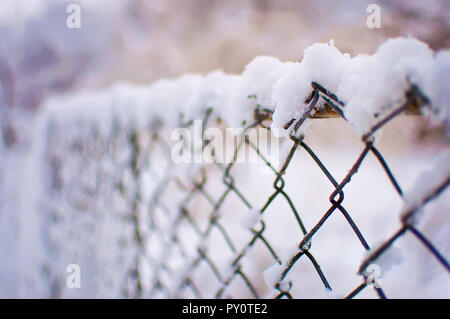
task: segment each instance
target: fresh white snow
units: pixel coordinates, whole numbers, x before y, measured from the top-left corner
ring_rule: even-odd
[[[420,212],[416,212],[415,210],[422,206],[426,199],[436,193],[446,182],[448,183],[450,179],[450,150],[448,149],[438,154],[434,159],[431,168],[423,170],[416,179],[414,186],[405,193],[405,204],[402,210],[403,214],[408,214],[412,213],[414,218],[410,221],[417,223],[420,219]]]
[[[74,117],[98,121],[101,125],[108,125],[112,118],[143,127],[158,119],[168,127],[175,127],[180,124],[180,119],[188,120],[198,118],[206,108],[212,108],[216,117],[220,117],[230,127],[238,128],[252,123],[256,105],[273,111],[272,128],[289,133],[293,126],[284,131],[284,126],[293,119],[297,119],[303,115],[306,105],[305,101],[312,92],[311,82],[315,81],[334,94],[345,103],[344,114],[359,136],[364,135],[374,125],[390,112],[405,101],[405,93],[412,84],[416,85],[432,103],[422,111],[434,120],[448,124],[450,115],[448,100],[450,68],[450,52],[442,51],[435,54],[426,44],[412,38],[395,38],[383,43],[373,55],[359,55],[355,57],[342,53],[335,47],[333,42],[315,44],[304,50],[302,62],[281,62],[277,59],[264,56],[258,57],[248,64],[241,75],[230,75],[218,70],[204,76],[196,74],[189,74],[173,79],[163,79],[148,85],[134,85],[119,83],[106,90],[82,93],[54,99],[47,103],[46,109],[54,109],[55,104],[64,107],[64,113],[56,109],[51,116],[66,117],[70,120]],[[309,125],[305,122],[300,132],[305,133],[305,128]]]

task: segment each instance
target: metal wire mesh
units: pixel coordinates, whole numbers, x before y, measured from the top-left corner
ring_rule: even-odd
[[[370,152],[375,156],[399,197],[403,197],[402,189],[383,156],[373,143],[373,135],[383,126],[401,113],[410,112],[416,113],[419,107],[428,102],[416,87],[412,87],[406,94],[406,102],[378,122],[362,139],[364,148],[343,180],[338,181],[310,146],[304,141],[304,136],[295,134],[308,117],[345,117],[341,109],[345,106],[335,95],[316,83],[312,83],[312,92],[304,115],[288,124],[295,127],[290,152],[278,171],[248,138],[239,143],[234,151],[234,160],[243,147],[251,147],[273,173],[273,190],[262,207],[257,207],[263,215],[276,198],[283,198],[298,227],[298,250],[283,265],[276,249],[266,237],[267,224],[263,220],[250,230],[245,245],[236,245],[234,235],[233,224],[228,222],[221,209],[229,197],[233,197],[242,203],[242,211],[255,208],[243,189],[239,186],[233,174],[234,161],[226,165],[218,163],[196,166],[190,176],[180,176],[173,173],[176,168],[170,157],[170,147],[166,133],[156,128],[150,135],[139,132],[133,133],[130,141],[133,146],[133,170],[137,185],[133,205],[133,213],[135,229],[135,239],[139,247],[135,268],[130,273],[128,280],[128,295],[133,297],[164,298],[191,297],[200,298],[251,297],[262,298],[261,268],[242,267],[247,259],[256,258],[251,253],[252,247],[259,246],[258,253],[283,266],[279,280],[275,285],[275,298],[293,298],[291,287],[302,284],[291,280],[286,285],[282,282],[297,263],[309,263],[314,267],[318,279],[326,289],[331,290],[333,285],[327,278],[312,250],[314,238],[333,214],[341,214],[364,250],[370,251],[358,271],[364,281],[345,297],[353,298],[370,285],[367,279],[366,268],[387,250],[399,238],[408,232],[420,241],[432,256],[438,260],[446,271],[450,270],[448,261],[411,221],[412,216],[422,207],[439,195],[449,185],[450,177],[429,195],[420,207],[415,207],[404,215],[400,229],[375,250],[370,250],[370,245],[349,212],[344,206],[344,189],[355,175]],[[302,213],[298,211],[291,199],[296,194],[288,194],[285,189],[285,173],[296,152],[305,152],[312,159],[334,188],[329,197],[330,206],[310,229],[303,222]],[[255,122],[247,126],[246,130],[256,127],[266,128],[271,115],[270,111],[256,107],[255,112]],[[158,180],[158,185],[145,201],[142,192],[142,174],[150,174],[153,181]],[[223,242],[220,247],[209,247],[207,241],[214,236]],[[373,286],[380,299],[390,294],[381,287]],[[217,125],[207,111],[203,123]],[[174,263],[184,269],[182,274],[175,275]],[[325,106],[316,112],[315,107],[320,100]],[[203,201],[203,205],[191,205],[194,200]],[[155,253],[155,241],[163,254]],[[151,157],[156,152],[164,155],[156,159]],[[217,189],[220,183],[222,187],[213,194],[211,189]],[[203,146],[210,142],[204,137]],[[209,183],[217,185],[212,188]]]
[[[290,137],[290,149],[281,164],[273,162],[247,134],[234,146],[231,162],[176,164],[172,159],[170,132],[161,122],[154,122],[147,128],[139,130],[133,127],[123,126],[116,119],[109,133],[100,132],[97,122],[84,119],[70,120],[73,130],[65,122],[49,121],[46,131],[45,159],[50,169],[50,179],[44,202],[44,230],[52,255],[59,259],[49,261],[48,268],[51,296],[63,296],[63,277],[58,279],[58,273],[74,260],[86,267],[92,262],[91,257],[82,258],[87,250],[98,256],[88,272],[103,276],[90,284],[102,294],[120,289],[123,296],[138,298],[259,298],[268,296],[267,283],[263,274],[268,266],[276,264],[279,271],[269,296],[276,298],[296,298],[297,288],[310,289],[301,276],[317,277],[317,282],[327,290],[333,289],[329,265],[323,265],[323,246],[317,244],[321,237],[332,237],[330,230],[324,230],[324,225],[330,225],[331,216],[341,219],[361,249],[369,252],[357,270],[363,281],[347,293],[347,298],[353,298],[370,286],[381,299],[390,295],[380,286],[372,285],[366,269],[390,249],[397,240],[408,233],[418,240],[448,274],[450,267],[446,259],[413,221],[415,215],[447,188],[450,181],[449,175],[418,204],[402,214],[400,228],[375,249],[371,249],[367,236],[355,222],[357,212],[344,208],[344,192],[371,152],[400,198],[404,196],[400,185],[380,151],[374,146],[373,137],[380,128],[402,113],[416,113],[428,100],[413,86],[405,95],[405,103],[382,118],[362,139],[363,148],[344,177],[339,181],[304,136],[298,133],[306,118],[344,117],[344,104],[333,94],[317,83],[312,83],[312,90],[304,115],[285,124],[294,128]],[[298,207],[300,191],[288,187],[293,177],[302,183],[302,171],[287,171],[294,163],[293,158],[300,153],[304,154],[302,161],[310,160],[330,186],[329,203],[323,203],[323,213],[315,220]],[[270,175],[258,176],[244,185],[237,157],[248,150],[252,150],[268,170]],[[245,128],[244,133],[257,127],[270,132],[271,111],[255,106],[254,121]],[[252,209],[258,210],[262,219],[250,227],[238,227],[240,217]],[[202,128],[223,126],[210,108],[204,115]],[[251,187],[269,183],[267,193],[261,191],[256,198],[250,194]],[[274,219],[266,219],[268,213],[274,215],[273,208],[277,219],[290,224],[290,229],[274,225]],[[337,257],[344,258],[344,252],[356,246],[340,247]],[[211,139],[202,134],[202,149],[211,144]],[[296,248],[286,253],[286,244],[293,239]],[[192,128],[194,122],[189,120],[183,127]],[[113,228],[105,237],[104,228]],[[110,287],[105,284],[110,281],[114,282]],[[112,262],[114,267],[105,269]]]

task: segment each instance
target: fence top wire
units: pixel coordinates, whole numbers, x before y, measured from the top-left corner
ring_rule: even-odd
[[[287,135],[295,130],[300,135],[307,126],[298,121],[305,114],[310,118],[339,117],[346,119],[363,139],[373,135],[396,112],[410,114],[425,114],[435,121],[449,124],[450,113],[447,106],[446,99],[450,57],[447,51],[433,53],[426,44],[412,38],[398,38],[386,41],[373,55],[352,57],[342,53],[332,44],[317,43],[305,49],[301,63],[282,62],[272,57],[258,57],[248,64],[241,75],[230,75],[218,70],[205,76],[190,74],[174,79],[163,79],[148,85],[139,86],[122,83],[100,92],[86,93],[50,100],[46,105],[50,117],[56,117],[60,121],[73,121],[73,116],[98,122],[100,129],[112,130],[111,124],[119,122],[138,128],[156,128],[162,125],[167,128],[179,127],[203,116],[207,111],[230,127],[246,127],[255,121],[255,106],[259,121],[268,117],[272,118],[271,129],[279,129]],[[311,110],[307,109],[315,91],[322,96]],[[64,104],[65,112],[59,110],[60,104]],[[96,108],[90,107],[94,99]]]

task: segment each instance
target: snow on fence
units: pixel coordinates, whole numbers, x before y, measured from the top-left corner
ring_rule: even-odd
[[[272,297],[276,298],[377,296],[381,298],[401,296],[450,296],[448,252],[450,156],[447,150],[418,177],[415,187],[405,192],[376,144],[380,130],[393,119],[405,113],[423,114],[435,121],[449,123],[449,93],[450,52],[433,53],[425,44],[413,39],[393,39],[382,45],[374,55],[351,57],[338,51],[333,44],[317,44],[307,49],[301,63],[282,63],[270,57],[257,57],[239,77],[218,71],[205,76],[187,75],[174,80],[162,80],[148,86],[117,85],[108,90],[76,94],[50,100],[36,117],[27,122],[29,150],[6,150],[2,156],[3,224],[2,265],[3,293],[9,296],[181,298]],[[241,128],[241,136],[257,127],[277,133],[282,143],[281,162],[261,151],[253,139],[243,138],[233,146],[233,162],[174,162],[172,131],[178,127],[194,130],[195,120],[202,120],[201,152],[212,140],[202,132],[208,127]],[[342,117],[354,128],[362,143],[362,151],[343,155],[338,148],[316,151],[308,140],[310,120],[325,117]],[[66,288],[67,268],[71,263],[81,266],[81,289]],[[238,163],[235,159],[244,150],[255,153],[260,164]],[[364,164],[371,168],[370,174],[359,172]],[[359,186],[347,193],[361,174]]]

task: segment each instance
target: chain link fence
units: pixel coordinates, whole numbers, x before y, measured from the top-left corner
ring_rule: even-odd
[[[333,287],[314,252],[314,239],[323,228],[334,214],[341,215],[359,242],[362,250],[370,251],[358,269],[362,282],[344,297],[353,298],[369,286],[374,289],[379,298],[386,298],[390,293],[370,280],[367,268],[389,249],[391,245],[406,233],[410,233],[427,248],[430,258],[434,258],[442,264],[442,271],[448,273],[450,268],[447,260],[416,226],[411,218],[424,206],[442,193],[449,186],[450,176],[446,177],[421,203],[408,210],[402,217],[400,229],[375,249],[371,249],[370,244],[352,217],[352,212],[344,208],[344,191],[370,152],[374,155],[399,197],[403,198],[403,191],[380,151],[374,145],[373,136],[377,131],[394,118],[405,112],[416,113],[427,101],[417,88],[413,87],[406,94],[406,102],[376,124],[362,139],[364,148],[343,180],[338,181],[302,135],[291,134],[291,148],[279,170],[271,163],[248,138],[243,139],[234,150],[234,160],[246,146],[252,148],[272,173],[272,192],[261,207],[256,207],[246,195],[246,188],[239,185],[233,173],[234,161],[228,164],[215,163],[196,167],[188,178],[172,173],[177,169],[171,160],[170,143],[162,130],[133,134],[130,141],[133,146],[133,171],[135,180],[140,181],[143,174],[148,174],[159,182],[149,197],[142,194],[144,186],[138,183],[133,203],[135,239],[139,246],[135,268],[129,278],[133,282],[132,297],[177,298],[184,297],[211,298],[255,297],[296,298],[291,289],[297,285],[301,286],[301,279],[296,282],[295,278],[286,279],[293,268],[299,263],[310,263],[324,288],[331,291]],[[303,222],[303,212],[297,209],[292,200],[296,195],[285,192],[285,175],[292,159],[297,152],[304,152],[311,158],[334,188],[329,197],[329,207],[311,228]],[[287,209],[298,229],[297,238],[297,247],[284,262],[266,235],[267,224],[262,217],[278,197],[287,202]],[[307,117],[343,117],[343,103],[335,96],[317,83],[312,83],[313,92],[307,102],[308,106],[303,116],[286,125],[294,125],[294,133],[299,129]],[[261,220],[248,230],[248,238],[243,242],[243,235],[236,235],[237,215],[222,207],[230,196],[242,204],[239,208],[242,214],[256,208],[261,216]],[[273,289],[268,295],[261,278],[262,269],[258,264],[267,264],[267,259],[279,266],[276,280],[272,279]],[[256,127],[268,128],[271,112],[255,107],[255,122],[247,126],[246,130]],[[326,104],[321,111],[315,112],[315,107],[320,99]],[[217,120],[210,117],[210,111],[205,114],[204,124]],[[258,257],[250,252],[258,245]],[[284,236],[283,229],[278,229],[278,236]],[[210,141],[204,137],[203,146],[208,145]],[[287,218],[285,214],[278,213],[280,218]],[[256,175],[254,184],[260,183]],[[152,157],[159,152],[160,158]],[[253,267],[248,266],[249,261],[253,263]]]
[[[46,162],[41,172],[48,184],[33,190],[39,200],[35,205],[40,207],[41,231],[45,234],[44,249],[51,252],[51,258],[38,259],[51,297],[71,297],[73,292],[64,288],[66,266],[74,262],[81,265],[85,279],[83,297],[175,298],[293,298],[323,295],[328,298],[342,271],[347,293],[336,297],[352,298],[372,289],[380,299],[391,296],[371,267],[383,258],[396,259],[388,253],[400,238],[411,235],[427,250],[427,260],[435,260],[440,264],[439,271],[446,278],[450,269],[447,259],[413,220],[427,205],[443,194],[450,182],[450,176],[440,177],[415,204],[406,205],[397,231],[374,248],[358,223],[362,213],[345,207],[344,192],[371,153],[400,199],[405,198],[402,188],[382,154],[374,144],[374,134],[394,118],[405,113],[417,113],[428,101],[414,85],[405,94],[405,102],[379,121],[362,139],[362,150],[341,180],[337,178],[332,169],[299,131],[307,118],[344,117],[344,103],[318,83],[312,83],[312,91],[303,116],[285,124],[294,128],[286,143],[289,147],[280,164],[260,150],[258,143],[244,134],[255,127],[270,132],[271,111],[255,105],[253,122],[246,125],[243,136],[233,148],[232,160],[227,163],[175,163],[172,154],[174,142],[169,129],[160,121],[154,121],[142,128],[123,125],[118,117],[105,118],[80,111],[78,116],[61,117],[61,109],[41,123],[44,129],[43,143],[35,146]],[[204,115],[202,133],[208,127],[227,128],[210,108]],[[262,165],[239,163],[237,159],[240,153],[252,151]],[[312,188],[317,198],[301,195],[302,188]],[[210,138],[202,134],[202,149],[211,144]],[[99,120],[111,122],[108,131],[101,128]],[[191,130],[194,121],[179,124]],[[317,187],[316,182],[325,181],[329,188]],[[306,171],[314,176],[313,182],[304,178]],[[301,203],[307,205],[315,201],[308,212]],[[331,229],[332,224],[342,223],[343,227]],[[363,192],[371,192],[367,184]],[[360,257],[367,251],[362,263]],[[321,210],[312,214],[319,206]]]

